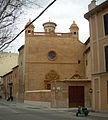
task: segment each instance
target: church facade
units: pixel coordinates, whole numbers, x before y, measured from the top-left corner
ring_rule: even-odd
[[[69,32],[65,33],[59,33],[55,32],[55,29],[57,25],[56,23],[50,21],[43,24],[44,30],[44,32],[34,32],[34,25],[30,24],[30,20],[25,26],[29,25],[30,26],[26,28],[25,33],[25,45],[20,48],[19,49],[19,72],[20,78],[19,78],[21,81],[19,86],[24,86],[24,90],[22,87],[19,87],[20,89],[19,95],[20,101],[27,100],[33,101],[50,102],[52,107],[71,107],[84,106],[91,107],[92,92],[90,92],[91,88],[90,64],[90,63],[87,59],[89,60],[90,54],[90,50],[89,41],[85,44],[82,43],[79,39],[79,29],[74,20],[71,26],[70,24]],[[86,60],[86,64],[85,63]]]

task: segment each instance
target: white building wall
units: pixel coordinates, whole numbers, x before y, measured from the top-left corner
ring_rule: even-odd
[[[7,73],[11,71],[13,67],[16,67],[14,66],[18,65],[18,53],[12,53],[8,52],[10,53],[6,52],[0,52],[0,76],[2,76]]]

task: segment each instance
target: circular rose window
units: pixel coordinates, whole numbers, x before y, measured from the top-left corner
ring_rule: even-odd
[[[55,60],[56,58],[56,52],[55,51],[52,51],[48,52],[48,59],[51,60]]]

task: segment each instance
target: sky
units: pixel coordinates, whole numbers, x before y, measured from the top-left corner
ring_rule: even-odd
[[[69,28],[73,22],[74,19],[75,21],[75,22],[79,28],[79,40],[84,43],[88,38],[89,36],[89,21],[84,18],[84,14],[88,12],[88,5],[90,4],[91,0],[57,0],[49,9],[33,23],[35,27],[35,32],[44,32],[44,30],[42,24],[49,21],[54,22],[57,24],[56,30],[54,31],[59,32],[60,32],[64,33],[69,32]],[[34,5],[31,6],[27,8],[25,6],[24,10],[25,12],[19,18],[17,22],[17,30],[16,34],[20,32],[24,27],[25,25],[29,20],[30,19],[32,20],[37,17],[42,10],[53,0],[44,0],[44,3],[39,3],[43,8],[38,7]],[[24,37],[24,31],[15,41],[10,44],[10,45],[6,50],[6,51],[17,52],[18,52],[18,49],[23,45],[25,40]],[[97,0],[97,4],[99,4],[106,0]],[[38,1],[40,0],[36,0]]]

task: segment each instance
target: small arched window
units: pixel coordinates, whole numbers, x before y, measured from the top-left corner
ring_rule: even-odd
[[[76,33],[78,32],[74,32],[74,35],[78,34]]]
[[[31,33],[30,29],[29,31],[28,29],[28,33]]]

